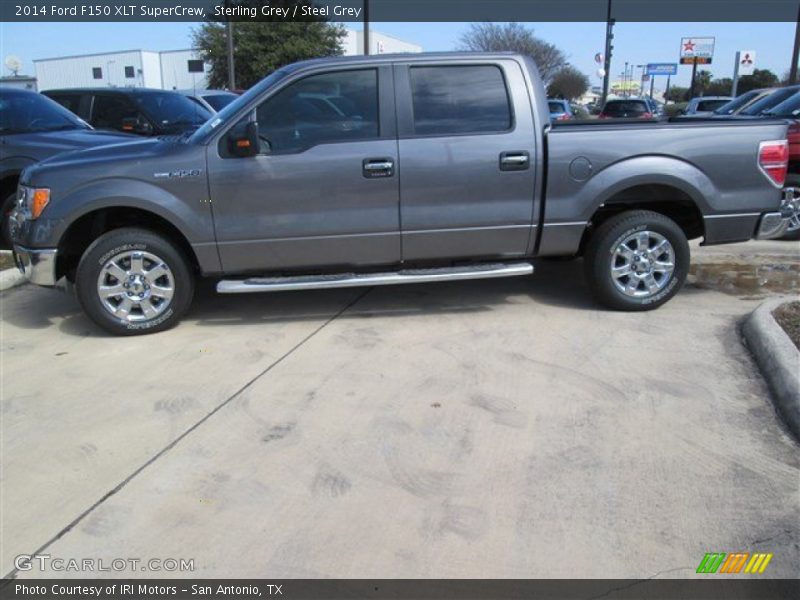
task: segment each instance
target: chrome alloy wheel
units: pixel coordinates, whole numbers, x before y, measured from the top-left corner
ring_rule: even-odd
[[[800,211],[795,211],[792,216],[789,220],[789,224],[786,231],[787,233],[792,232],[796,232],[794,231],[800,230]]]
[[[169,307],[175,291],[174,278],[167,264],[157,256],[149,252],[137,251],[127,251],[110,258],[102,268],[97,281],[97,293],[104,308],[114,316],[129,322],[136,322],[149,320],[159,316]]]
[[[662,290],[670,280],[675,268],[675,252],[669,241],[661,234],[651,231],[641,231],[628,236],[621,241],[614,251],[610,265],[610,271],[614,284],[618,290],[628,296],[640,298],[652,296]]]

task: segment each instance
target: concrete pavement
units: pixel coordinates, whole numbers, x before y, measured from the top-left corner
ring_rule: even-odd
[[[690,577],[706,551],[773,551],[768,576],[796,576],[800,464],[797,447],[777,419],[761,377],[739,339],[737,324],[758,301],[690,286],[658,312],[632,314],[608,312],[591,303],[581,277],[580,263],[544,263],[533,278],[222,298],[203,288],[187,320],[172,332],[130,339],[107,338],[81,315],[75,302],[58,293],[27,286],[2,293],[2,569],[9,574],[15,555],[40,550],[57,557],[194,558],[194,576],[337,577]]]

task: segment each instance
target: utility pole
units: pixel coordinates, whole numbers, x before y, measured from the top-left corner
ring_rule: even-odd
[[[363,52],[365,56],[370,54],[370,42],[369,19],[369,0],[363,0],[364,19],[363,26]]]
[[[626,60],[625,65],[622,88],[623,94],[626,99],[629,95],[628,84],[628,67],[629,63]]]
[[[615,21],[611,16],[611,8],[612,4],[611,0],[608,0],[607,24],[605,44],[604,63],[603,93],[602,93],[601,104],[605,104],[608,95],[610,78],[611,62],[613,47],[612,42],[614,37],[613,34],[613,28]]]
[[[798,82],[798,58],[800,54],[800,5],[798,5],[798,12],[795,37],[789,79],[789,84],[794,84]]]
[[[226,24],[227,42],[227,53],[228,75],[228,87],[232,92],[236,87],[235,83],[234,60],[234,51],[233,28],[233,22],[229,19]]]

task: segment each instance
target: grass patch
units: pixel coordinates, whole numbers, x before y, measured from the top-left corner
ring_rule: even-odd
[[[797,301],[784,304],[777,308],[772,314],[775,319],[788,335],[797,348],[800,349],[800,302]]]

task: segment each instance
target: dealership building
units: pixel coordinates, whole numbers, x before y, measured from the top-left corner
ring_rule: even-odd
[[[207,87],[207,76],[209,66],[195,50],[185,49],[160,52],[139,49],[123,51],[70,56],[33,60],[38,90],[91,87],[142,87],[166,89],[201,89]],[[370,31],[370,54],[421,52],[423,47],[374,31]],[[363,31],[348,30],[343,45],[345,55],[363,54]]]

